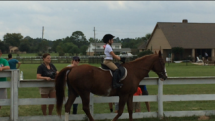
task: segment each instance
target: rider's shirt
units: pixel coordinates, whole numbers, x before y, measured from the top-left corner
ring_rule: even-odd
[[[109,53],[113,51],[111,46],[108,44],[107,43],[104,51],[105,57],[104,59],[113,60],[113,58],[111,54]]]

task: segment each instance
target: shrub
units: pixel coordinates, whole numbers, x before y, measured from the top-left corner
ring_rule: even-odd
[[[35,55],[40,56],[44,55],[43,54],[42,52],[39,52]]]
[[[66,54],[63,52],[59,52],[59,56],[64,56]]]

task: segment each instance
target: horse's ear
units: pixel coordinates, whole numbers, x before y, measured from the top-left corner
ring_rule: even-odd
[[[155,51],[156,56],[157,54],[157,52]]]
[[[161,57],[161,51],[159,51],[159,57]]]

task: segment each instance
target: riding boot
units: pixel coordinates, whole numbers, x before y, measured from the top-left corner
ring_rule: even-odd
[[[119,77],[118,73],[119,75],[119,69],[115,69],[117,70],[113,71],[113,78],[112,82],[113,88],[121,88],[123,84],[118,83],[119,79],[118,77]]]

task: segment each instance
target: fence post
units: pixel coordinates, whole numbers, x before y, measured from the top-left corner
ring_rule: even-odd
[[[13,89],[14,87],[13,92],[14,90],[13,95],[14,93],[13,97],[14,95],[13,99],[13,103],[14,109],[13,107],[14,111],[13,113],[14,115],[14,121],[18,121],[18,88],[19,74],[19,70],[15,70],[13,71],[14,75],[13,73],[13,79],[12,77],[13,81],[12,79],[13,83]]]
[[[92,116],[93,118],[94,116],[94,94],[92,93],[90,93],[90,112]],[[88,120],[89,120],[89,119],[88,118]]]
[[[163,118],[163,98],[162,100],[163,96],[163,80],[162,82],[159,78],[158,80],[158,118],[161,119]]]
[[[13,79],[14,75],[14,73],[15,72],[11,71],[11,84],[10,89],[11,93],[10,91],[11,95],[10,100],[10,120],[13,121],[14,121],[14,111],[13,102],[14,98],[13,100],[14,96],[14,93],[13,88],[14,90],[13,86],[14,87]]]

